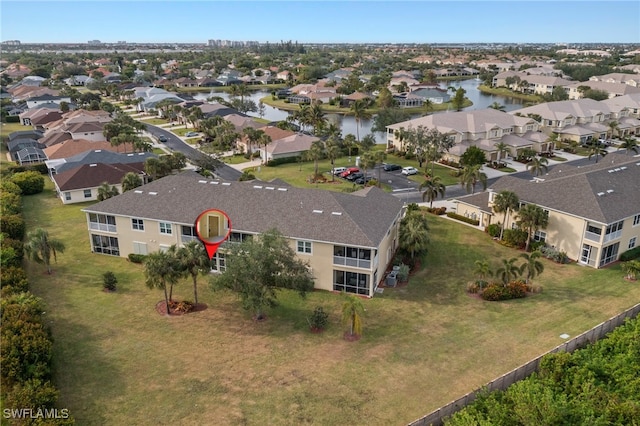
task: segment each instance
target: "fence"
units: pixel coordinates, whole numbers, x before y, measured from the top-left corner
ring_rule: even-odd
[[[504,390],[512,384],[529,376],[538,369],[541,358],[550,353],[567,352],[572,352],[577,349],[581,348],[590,343],[593,343],[604,337],[615,328],[623,324],[626,319],[634,318],[640,314],[640,304],[637,304],[626,311],[598,325],[584,333],[558,346],[544,354],[513,370],[503,375],[488,383],[484,388],[475,390],[452,402],[410,423],[409,426],[439,426],[443,424],[443,419],[448,417],[455,413],[474,401],[479,392],[487,390],[491,391],[500,390]]]

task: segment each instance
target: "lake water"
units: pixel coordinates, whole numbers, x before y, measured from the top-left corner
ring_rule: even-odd
[[[481,81],[471,79],[467,80],[442,82],[438,85],[445,90],[449,87],[461,87],[466,90],[465,96],[473,102],[473,105],[463,110],[484,109],[496,102],[504,106],[506,111],[510,111],[522,108],[522,101],[518,99],[486,94],[482,93],[478,89]],[[351,116],[347,116],[340,114],[327,114],[327,118],[341,128],[343,137],[348,134],[356,135],[356,120]],[[263,118],[272,121],[278,121],[285,120],[290,112],[277,109],[265,104],[265,112]],[[212,96],[218,96],[226,100],[230,98],[226,92],[214,92],[212,93],[199,93],[192,96],[196,99],[205,100]],[[361,120],[360,124],[359,133],[361,138],[371,132],[371,128],[374,120],[370,120]],[[267,91],[255,91],[245,98],[253,100],[257,105],[260,99],[271,94]],[[386,143],[386,134],[377,131],[374,135],[377,143],[382,144]],[[259,118],[259,113],[249,112],[248,115]]]

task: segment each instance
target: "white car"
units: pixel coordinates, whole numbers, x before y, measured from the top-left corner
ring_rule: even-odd
[[[194,131],[190,131],[185,134],[185,137],[195,137],[199,135],[199,133]]]
[[[418,174],[420,172],[414,167],[404,167],[401,172],[404,175],[408,175],[406,176]]]

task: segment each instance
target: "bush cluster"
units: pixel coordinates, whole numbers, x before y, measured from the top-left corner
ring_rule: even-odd
[[[553,247],[544,246],[539,248],[539,250],[545,258],[552,260],[558,263],[564,264],[569,262],[569,259],[565,251],[559,251]]]
[[[519,229],[505,229],[503,233],[503,244],[504,244],[510,247],[514,247],[520,249],[525,247],[528,236],[527,232],[523,230]]]
[[[505,285],[498,283],[492,283],[487,285],[482,291],[481,296],[484,300],[493,301],[507,300],[525,297],[528,289],[526,284],[522,281],[513,281]]]
[[[485,228],[485,232],[487,232],[492,238],[496,238],[500,236],[501,227],[497,224],[490,224]]]
[[[640,246],[639,246],[632,249],[626,251],[620,255],[620,261],[628,261],[640,258]]]
[[[314,310],[311,316],[308,320],[310,327],[318,330],[323,329],[327,326],[328,322],[328,314],[324,311],[322,307],[317,306]]]
[[[129,261],[133,263],[137,263],[140,264],[144,262],[144,260],[146,257],[145,255],[139,254],[130,253],[128,256]]]
[[[446,207],[428,207],[426,208],[427,212],[437,215],[442,215],[446,214]]]
[[[282,164],[286,164],[299,162],[301,161],[301,157],[299,156],[295,156],[297,157],[287,157],[268,160],[265,164],[265,166],[270,167],[274,167]]]
[[[456,213],[452,212],[446,212],[446,215],[450,218],[458,220],[467,223],[477,226],[479,225],[479,220],[472,219]]]

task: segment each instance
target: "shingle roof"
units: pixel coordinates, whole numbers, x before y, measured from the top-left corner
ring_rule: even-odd
[[[515,192],[522,201],[537,204],[543,207],[563,212],[605,224],[612,223],[640,213],[640,156],[631,156],[612,152],[597,163],[577,167],[566,164],[554,166],[549,172],[536,182],[508,176],[499,179],[489,188],[495,191],[508,190]]]
[[[98,163],[109,164],[128,164],[140,162],[144,162],[148,157],[157,157],[156,155],[148,152],[142,153],[132,153],[126,154],[100,150],[93,150],[91,151],[87,151],[69,158],[67,158],[65,163],[55,167],[57,174],[77,167],[81,165]]]
[[[350,194],[322,190],[282,187],[268,183],[244,182],[228,182],[208,180],[193,172],[184,172],[154,181],[134,191],[130,191],[87,208],[83,211],[160,220],[189,225],[193,224],[201,212],[214,208],[224,211],[229,215],[233,228],[239,231],[261,233],[275,227],[287,237],[370,247],[378,247],[394,220],[398,218],[403,204],[401,200],[374,187]]]
[[[91,141],[83,139],[69,139],[62,142],[45,148],[44,151],[48,159],[59,159],[72,157],[85,152],[95,150],[102,150],[125,153],[134,151],[131,144],[125,144],[118,146],[112,146],[110,142],[106,141]]]
[[[97,187],[106,182],[112,185],[119,184],[126,173],[132,172],[138,174],[143,173],[144,165],[142,162],[128,164],[85,164],[67,171],[53,175],[53,178],[61,191],[67,191],[80,189]]]

